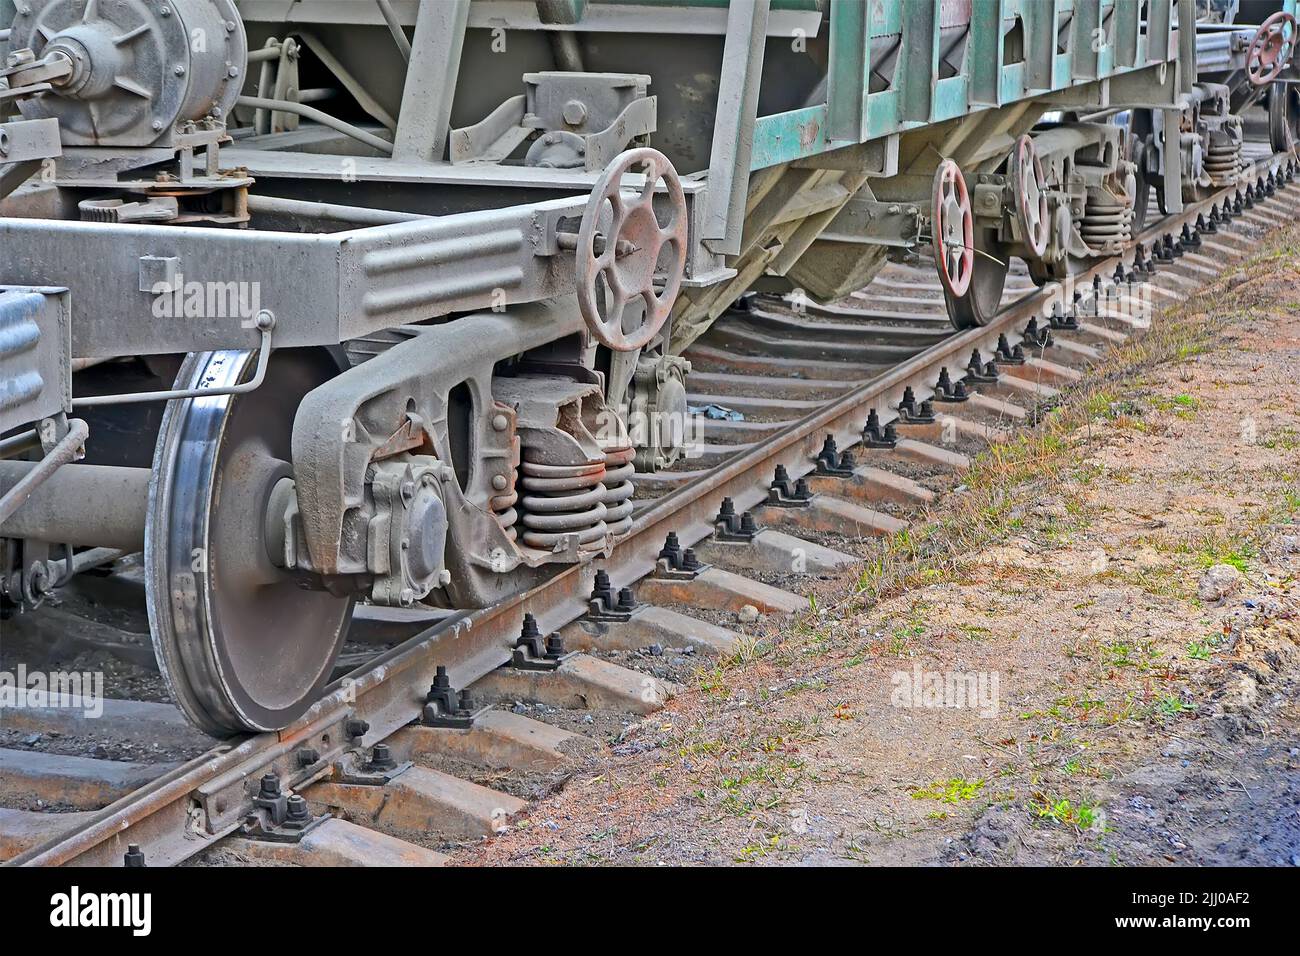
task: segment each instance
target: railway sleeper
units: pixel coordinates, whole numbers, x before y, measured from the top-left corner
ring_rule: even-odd
[[[0,862],[6,861],[48,841],[83,826],[95,816],[95,811],[79,811],[56,813],[27,810],[0,808]]]
[[[741,639],[740,635],[723,627],[692,617],[670,608],[642,603],[639,611],[624,622],[595,621],[588,617],[580,618],[561,629],[565,645],[576,650],[615,650],[636,651],[657,643],[673,647],[692,647],[703,655],[727,655],[735,650]]]
[[[758,508],[758,516],[762,522],[814,533],[830,533],[861,537],[881,537],[903,530],[908,524],[887,514],[867,508],[841,497],[823,492],[815,494],[808,501],[806,507],[793,508],[765,505]],[[829,571],[844,565],[836,558],[836,563],[820,562]],[[821,477],[818,482],[823,486],[831,482],[846,480]],[[801,548],[800,539],[792,538],[789,543]]]
[[[520,701],[542,704],[561,709],[613,710],[647,714],[659,709],[680,690],[674,684],[645,675],[586,654],[578,654],[565,661],[557,669],[545,671],[523,670],[507,666],[496,669],[474,683],[472,689],[478,698],[497,702]]]
[[[78,810],[97,810],[147,785],[175,768],[175,763],[154,764],[134,761],[114,761],[74,755],[52,754],[39,751],[0,749],[0,800],[9,805],[39,806]]]
[[[920,507],[932,503],[937,497],[935,493],[912,479],[872,465],[863,464],[856,467],[851,476],[844,478],[831,478],[813,475],[807,477],[809,488],[815,493],[826,492],[869,502],[885,502],[904,507]]]
[[[308,786],[302,793],[314,813],[332,815],[394,836],[451,841],[474,839],[500,831],[525,805],[524,800],[435,769],[414,765],[408,767],[380,786],[333,781],[325,781]]]
[[[804,573],[827,573],[850,566],[858,561],[856,557],[770,527],[764,527],[749,542],[727,542],[709,538],[696,544],[695,549],[702,560],[714,565],[734,570],[771,574]],[[774,513],[777,519],[786,521],[793,512],[782,509],[763,508],[763,513]]]
[[[664,577],[653,575],[642,580],[638,586],[640,598],[655,603],[708,608],[719,611],[740,612],[747,604],[765,613],[792,614],[807,609],[808,603],[805,597],[715,566],[708,566],[691,578]]]
[[[445,855],[361,825],[337,818],[331,818],[324,821],[296,843],[263,841],[242,837],[232,837],[222,844],[223,849],[247,861],[303,866],[340,867],[432,867],[444,865],[448,859]]]
[[[570,766],[575,759],[594,750],[597,744],[589,738],[507,710],[493,709],[481,715],[468,729],[433,728],[415,725],[402,728],[385,740],[395,761],[418,761],[421,757],[432,754],[449,756],[492,769],[509,769],[530,772],[546,772]]]

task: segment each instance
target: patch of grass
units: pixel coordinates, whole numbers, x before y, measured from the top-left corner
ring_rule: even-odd
[[[1254,549],[1248,545],[1236,545],[1220,542],[1209,542],[1197,554],[1198,565],[1203,568],[1208,568],[1214,565],[1223,564],[1229,565],[1244,573],[1248,571],[1250,558],[1254,556]]]
[[[1049,819],[1056,823],[1081,831],[1091,829],[1099,823],[1098,806],[1087,802],[1073,802],[1068,799],[1060,799],[1036,795],[1034,809],[1038,817]]]
[[[1160,697],[1156,702],[1154,713],[1163,718],[1173,718],[1194,709],[1179,696],[1174,694],[1168,694]]]
[[[736,642],[734,650],[727,658],[725,662],[726,666],[738,666],[750,663],[767,655],[772,649],[770,644],[756,635],[746,635],[742,634]]]
[[[1156,410],[1164,412],[1172,411],[1178,417],[1184,419],[1195,418],[1194,413],[1199,407],[1199,401],[1191,395],[1179,394],[1171,398],[1157,397],[1152,397],[1149,402]]]
[[[766,856],[780,849],[780,836],[774,833],[763,842],[750,844],[742,848],[736,858],[736,862],[751,862]]]
[[[1127,584],[1153,596],[1180,599],[1190,599],[1194,594],[1194,582],[1189,582],[1184,572],[1177,567],[1172,565],[1126,569],[1112,565],[1109,569],[1097,576],[1099,580],[1117,582]]]
[[[927,787],[914,790],[911,795],[913,799],[933,799],[949,804],[956,804],[974,799],[984,787],[986,781],[982,778],[973,780],[961,777],[937,781]]]
[[[1187,653],[1190,659],[1205,661],[1211,659],[1212,652],[1209,646],[1203,642],[1197,641],[1190,641],[1186,647]]]
[[[1149,669],[1155,661],[1161,657],[1161,653],[1152,640],[1140,643],[1112,642],[1104,645],[1104,663],[1114,667],[1133,667],[1140,670]]]
[[[1267,449],[1286,450],[1292,450],[1300,447],[1300,432],[1290,426],[1286,426],[1260,439],[1258,445]]]
[[[700,690],[709,695],[724,698],[730,697],[731,690],[726,678],[725,670],[722,664],[718,663],[711,667],[698,669],[695,674],[696,685]]]

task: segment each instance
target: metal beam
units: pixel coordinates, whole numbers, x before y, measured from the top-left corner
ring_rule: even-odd
[[[396,137],[394,156],[398,160],[433,162],[442,160],[445,149],[469,10],[470,0],[421,0],[417,19]]]
[[[1177,68],[1179,72],[1179,93],[1190,94],[1193,90],[1197,79],[1196,58],[1196,48],[1195,11],[1193,0],[1178,0],[1179,31]]]
[[[721,77],[708,176],[708,199],[702,223],[701,239],[714,253],[732,255],[739,254],[761,77],[770,0],[734,3],[728,9],[727,30],[720,73]]]
[[[1164,208],[1171,214],[1180,214],[1183,208],[1182,187],[1182,154],[1180,138],[1180,130],[1182,114],[1181,109],[1163,109],[1163,133],[1164,137],[1163,160],[1163,184]]]

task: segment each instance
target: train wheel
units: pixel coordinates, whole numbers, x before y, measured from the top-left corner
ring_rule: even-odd
[[[1291,152],[1300,141],[1300,93],[1293,84],[1275,83],[1270,90],[1268,110],[1270,145],[1274,152]]]
[[[149,499],[145,552],[147,601],[155,654],[177,704],[196,725],[217,737],[283,728],[305,713],[328,681],[351,618],[353,600],[314,588],[272,563],[266,532],[270,498],[282,480],[291,476],[291,437],[294,415],[303,396],[339,371],[327,352],[286,349],[271,356],[263,386],[249,393],[170,402],[164,415],[155,453]],[[188,355],[178,374],[177,388],[226,387],[250,378],[257,354],[247,351],[218,351]]]
[[[959,330],[986,325],[998,314],[1008,271],[1008,263],[997,242],[994,230],[978,229],[975,233],[973,248],[974,254],[968,286],[964,295],[956,296],[945,290],[945,298],[951,323]]]

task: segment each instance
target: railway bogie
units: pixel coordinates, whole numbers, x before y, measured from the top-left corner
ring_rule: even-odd
[[[406,2],[235,0],[25,0],[0,7],[7,52],[0,93],[0,571],[6,612],[34,612],[78,570],[142,548],[153,650],[178,706],[212,735],[282,729],[305,717],[332,678],[356,607],[484,613],[568,573],[589,574],[638,528],[637,477],[690,467],[689,348],[756,289],[827,304],[860,289],[890,263],[928,263],[957,329],[985,327],[1000,313],[1009,273],[1057,283],[1129,249],[1144,226],[1151,190],[1167,214],[1235,182],[1244,167],[1245,112],[1266,100],[1273,148],[1294,149],[1294,0],[1279,3],[1267,23],[1245,25],[1224,7],[1198,22],[1192,0],[887,0],[773,0],[628,4],[607,0],[498,5],[460,0]],[[451,657],[467,680],[504,663],[514,648],[467,628]],[[977,348],[970,374],[988,377]]]

